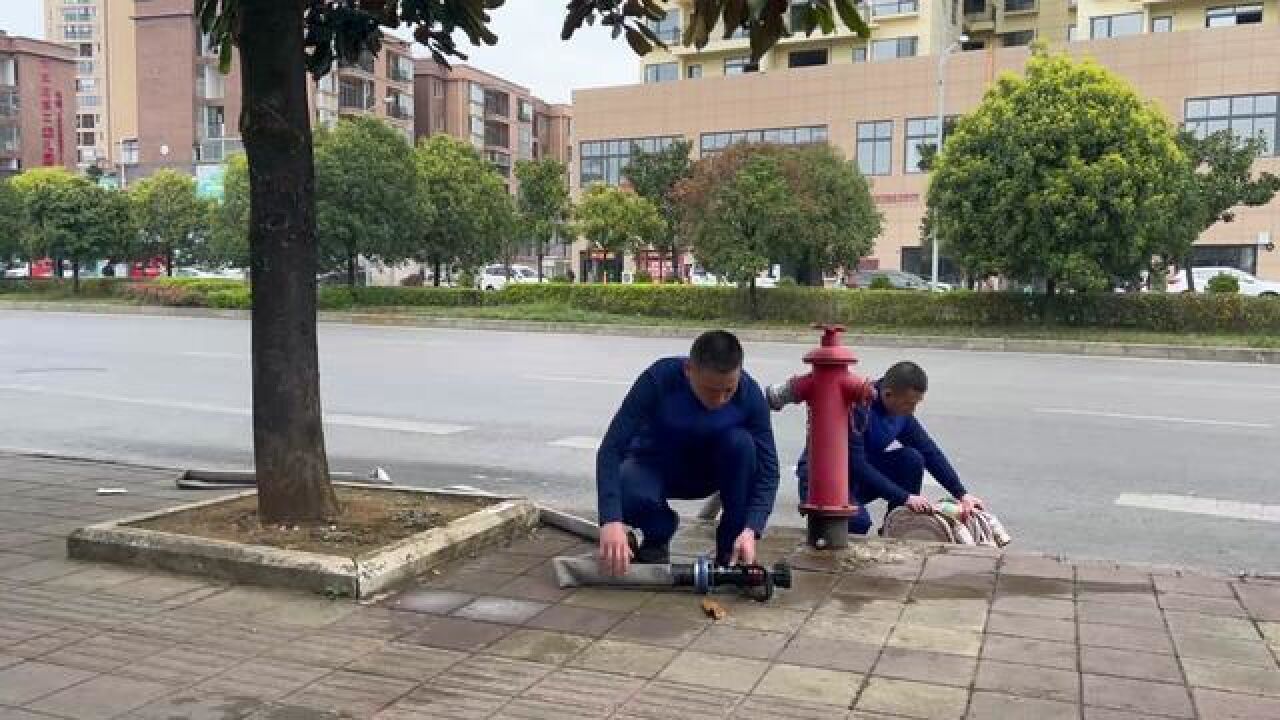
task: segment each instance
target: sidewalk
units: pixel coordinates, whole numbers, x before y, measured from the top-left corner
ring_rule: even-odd
[[[952,718],[1118,720],[1141,718],[1280,718],[1280,583],[1096,564],[1071,564],[1045,557],[867,542],[841,558],[799,550],[795,533],[772,534],[763,545],[766,560],[788,555],[796,568],[797,586],[765,606],[724,596],[728,617],[713,624],[692,594],[597,590],[561,591],[551,580],[548,557],[587,549],[583,542],[551,530],[428,576],[417,586],[372,605],[67,561],[62,537],[75,526],[190,500],[168,471],[0,454],[0,720],[51,718],[292,718],[610,718],[675,720],[681,718]],[[678,538],[676,552],[701,551],[708,543],[707,529],[695,526]],[[97,496],[103,486],[126,486],[127,495]]]

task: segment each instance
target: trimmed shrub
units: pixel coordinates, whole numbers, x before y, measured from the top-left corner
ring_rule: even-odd
[[[894,287],[890,279],[884,275],[875,275],[872,279],[869,285],[869,289],[876,290],[892,290]]]
[[[150,283],[135,283],[120,288],[120,296],[139,304],[181,307],[208,307],[208,296],[178,285]]]
[[[211,291],[206,297],[207,306],[212,308],[249,310],[252,306],[252,298],[248,287],[240,287]]]
[[[1211,293],[1220,294],[1231,294],[1239,292],[1239,281],[1235,276],[1224,273],[1220,273],[1210,278],[1207,284],[1207,291]]]

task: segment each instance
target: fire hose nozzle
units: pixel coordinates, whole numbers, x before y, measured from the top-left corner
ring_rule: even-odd
[[[767,402],[772,411],[779,412],[787,405],[795,403],[796,401],[791,381],[789,380],[782,383],[767,386],[765,393]]]

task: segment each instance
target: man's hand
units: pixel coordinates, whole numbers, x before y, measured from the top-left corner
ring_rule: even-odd
[[[624,522],[609,522],[601,527],[598,563],[599,570],[606,575],[619,576],[627,572],[632,555],[628,542],[627,527]]]
[[[961,520],[967,522],[974,510],[985,510],[985,502],[980,498],[971,494],[966,493],[960,500]]]
[[[732,566],[739,564],[754,564],[756,559],[756,538],[755,533],[751,528],[746,528],[735,540],[729,564]]]
[[[927,498],[922,495],[910,495],[904,503],[911,511],[918,513],[932,513],[934,510],[933,504]]]

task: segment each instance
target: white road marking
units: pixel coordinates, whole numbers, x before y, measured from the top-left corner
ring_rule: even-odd
[[[1130,420],[1140,420],[1187,424],[1267,429],[1273,426],[1268,423],[1259,423],[1239,421],[1196,418],[1120,413],[1071,409],[1067,408],[1034,408],[1033,412],[1045,414],[1067,415],[1097,417]]]
[[[32,386],[0,385],[0,391],[18,392],[90,400],[150,407],[246,417],[251,417],[251,411],[245,408],[176,401],[136,398],[79,391],[72,391]],[[329,425],[429,435],[449,435],[471,430],[469,426],[434,423],[402,419],[334,413],[326,413],[323,421]]]
[[[621,386],[628,386],[632,384],[630,381],[604,378],[588,378],[564,376],[529,375],[522,378],[533,381],[551,383],[555,382],[579,384],[591,384]]]
[[[1178,495],[1158,494],[1147,495],[1125,493],[1116,498],[1115,504],[1121,506],[1169,511],[1265,522],[1280,523],[1280,505],[1272,505]]]
[[[571,436],[547,443],[551,446],[587,450],[595,450],[599,448],[600,444],[600,438],[585,436]]]

